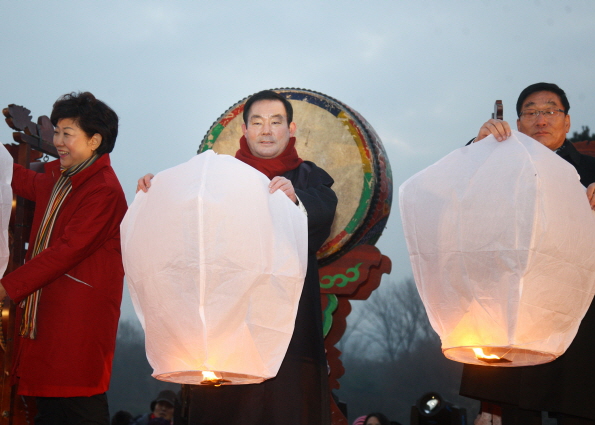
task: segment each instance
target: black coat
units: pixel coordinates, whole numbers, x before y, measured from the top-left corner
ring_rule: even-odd
[[[554,412],[595,419],[595,363],[593,359],[595,351],[595,303],[592,303],[581,323],[575,338],[565,354],[550,363],[534,366],[510,368],[504,368],[469,365],[464,366],[460,390],[461,395],[485,401],[510,404],[523,409]],[[566,141],[556,153],[575,167],[584,186],[595,182],[595,158],[579,153],[570,142]]]
[[[311,162],[305,161],[299,167],[284,174],[292,183],[300,200],[308,213],[308,265],[306,277],[298,308],[294,332],[284,359],[276,377],[259,384],[214,387],[204,386],[190,386],[189,424],[292,425],[330,425],[330,394],[328,386],[328,373],[322,331],[322,321],[319,280],[316,253],[329,235],[338,199],[331,188],[333,180],[326,172]]]

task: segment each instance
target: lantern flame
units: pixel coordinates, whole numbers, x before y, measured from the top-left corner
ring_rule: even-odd
[[[488,355],[484,354],[483,349],[481,348],[473,348],[473,350],[475,354],[478,359],[493,359],[498,360],[501,358],[500,357],[494,354]]]
[[[214,372],[210,371],[202,371],[203,379],[205,381],[215,381],[219,379]]]
[[[213,386],[218,387],[224,384],[228,384],[231,382],[228,380],[224,379],[216,374],[215,372],[209,371],[202,371],[203,379],[200,383],[202,385],[209,385]]]

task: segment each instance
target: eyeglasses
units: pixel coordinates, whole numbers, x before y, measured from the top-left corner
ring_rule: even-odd
[[[520,112],[520,118],[526,121],[535,121],[541,113],[546,120],[551,120],[565,113],[565,111],[560,109],[549,109],[543,110],[529,109]]]

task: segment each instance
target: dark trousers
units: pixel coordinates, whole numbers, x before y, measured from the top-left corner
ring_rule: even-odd
[[[502,412],[502,425],[542,425],[542,413],[539,411],[528,410],[519,408],[514,406],[503,405],[501,406]],[[551,417],[556,417],[558,425],[595,425],[595,420],[573,416],[560,414],[555,414]]]
[[[595,420],[594,420],[578,417],[566,415],[559,414],[555,417],[557,417],[557,421],[558,425],[593,425],[595,424]]]
[[[542,415],[541,411],[527,410],[512,406],[502,405],[502,425],[542,425]]]
[[[73,425],[109,425],[110,421],[106,394],[105,393],[87,397],[36,397],[36,402],[38,413],[35,419],[35,425],[60,425],[64,424]]]

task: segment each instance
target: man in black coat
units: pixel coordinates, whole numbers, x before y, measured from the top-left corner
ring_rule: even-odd
[[[330,392],[328,384],[328,372],[322,332],[322,321],[319,280],[316,253],[330,233],[338,198],[331,188],[333,181],[330,175],[310,161],[302,161],[295,148],[295,138],[296,124],[293,120],[293,110],[291,104],[282,96],[269,89],[252,95],[244,107],[242,131],[244,135],[240,140],[240,147],[235,157],[266,175],[270,180],[269,189],[271,193],[280,190],[307,215],[308,229],[308,263],[306,276],[298,307],[294,331],[287,351],[276,377],[259,384],[220,386],[190,386],[188,400],[189,407],[188,423],[206,425],[224,424],[235,425],[330,425]],[[153,175],[149,174],[139,180],[137,190],[147,190]]]
[[[460,395],[499,405],[502,410],[502,425],[541,425],[541,412],[546,411],[556,418],[559,425],[595,425],[595,363],[592,356],[595,351],[595,307],[593,302],[580,325],[577,335],[565,354],[550,363],[534,366],[510,368],[504,368],[469,365],[464,365]],[[595,210],[595,158],[580,153],[565,137],[570,129],[569,103],[563,90],[553,83],[536,83],[522,91],[517,102],[517,129],[546,146],[575,167],[582,183],[587,189],[587,200]],[[511,134],[510,125],[504,121],[491,119],[482,126],[475,142],[493,134],[498,141],[505,141]]]

